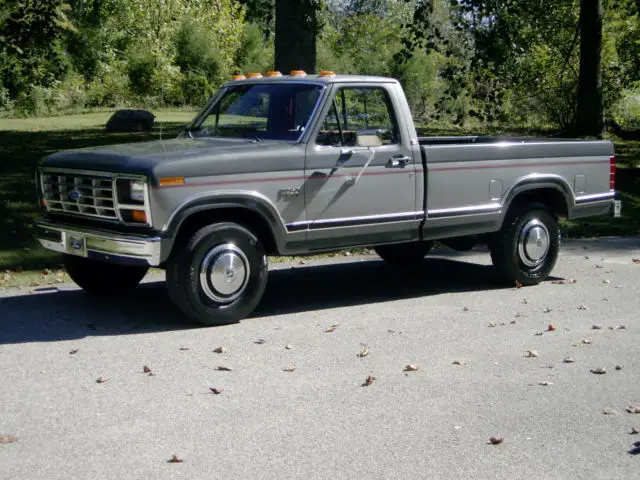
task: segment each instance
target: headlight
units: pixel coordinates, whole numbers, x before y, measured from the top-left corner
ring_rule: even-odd
[[[130,184],[130,199],[134,201],[140,202],[144,202],[145,198],[145,186],[143,182],[139,181],[132,181]]]

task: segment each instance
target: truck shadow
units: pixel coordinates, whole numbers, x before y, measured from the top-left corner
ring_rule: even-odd
[[[370,260],[315,266],[303,266],[271,271],[268,286],[262,301],[252,316],[242,322],[252,321],[257,318],[319,310],[349,307],[458,292],[486,291],[513,287],[506,286],[497,278],[492,267],[463,261],[440,258],[427,258],[422,265],[411,272],[395,270],[378,260]],[[143,283],[131,296],[112,300],[96,299],[78,290],[0,298],[0,344],[67,340],[93,336],[106,336],[160,332],[202,327],[185,318],[169,300],[164,282]]]

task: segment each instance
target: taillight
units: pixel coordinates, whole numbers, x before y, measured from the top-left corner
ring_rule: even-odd
[[[611,155],[610,160],[610,190],[614,190],[615,188],[616,165],[616,157]]]

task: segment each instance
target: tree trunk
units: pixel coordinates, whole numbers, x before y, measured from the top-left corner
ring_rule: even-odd
[[[601,61],[602,41],[603,9],[602,0],[581,0],[580,23],[581,40],[579,86],[577,112],[577,134],[582,135],[590,135],[600,137],[604,129]]]
[[[316,73],[316,37],[318,28],[317,17],[318,0],[276,0],[275,41],[275,68],[285,75],[292,70],[303,70],[307,73]]]

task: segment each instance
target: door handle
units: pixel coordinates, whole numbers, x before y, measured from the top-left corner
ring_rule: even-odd
[[[386,165],[386,168],[403,168],[411,162],[411,158],[407,156],[406,156],[398,155],[400,156],[395,156],[390,158]]]

